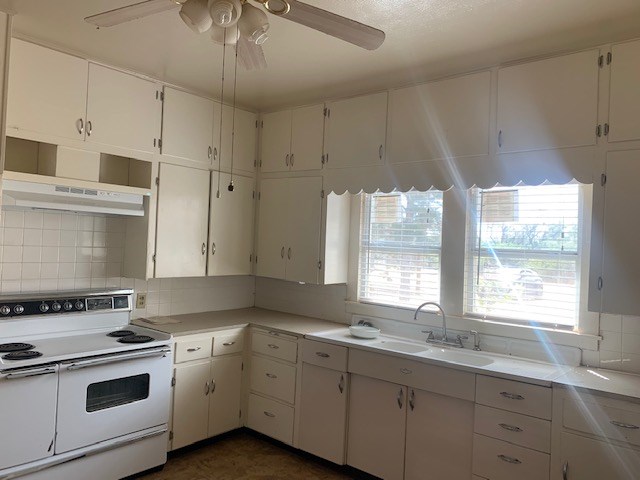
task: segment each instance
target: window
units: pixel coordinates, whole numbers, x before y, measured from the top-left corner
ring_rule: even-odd
[[[473,189],[469,190],[465,287],[465,314],[565,328],[577,328],[580,305],[581,231],[581,202],[583,185],[563,185],[521,186],[509,188]]]
[[[412,191],[407,193],[380,193],[363,195],[361,216],[358,296],[360,301],[388,305],[414,308],[424,301],[440,301],[441,234],[442,230],[443,194],[438,191],[420,192]]]

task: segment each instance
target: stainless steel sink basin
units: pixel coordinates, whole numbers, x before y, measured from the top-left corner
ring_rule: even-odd
[[[427,345],[423,345],[414,343],[397,341],[393,340],[382,340],[370,345],[373,347],[399,352],[412,354],[425,352],[431,349]]]
[[[486,366],[495,363],[493,359],[480,355],[472,354],[456,350],[452,350],[441,348],[432,348],[429,353],[428,357],[431,358],[469,366]]]

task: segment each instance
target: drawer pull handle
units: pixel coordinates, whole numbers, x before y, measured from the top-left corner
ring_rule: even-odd
[[[275,350],[279,349],[279,346],[272,344],[268,344],[268,347],[272,349],[276,349]]]
[[[401,373],[406,375],[407,374],[411,374],[412,372],[413,371],[406,368],[403,368],[401,369],[400,370]]]
[[[562,479],[564,480],[568,480],[568,470],[569,466],[568,461],[564,463],[562,470]]]
[[[189,348],[188,347],[187,352],[196,352],[200,350],[201,350],[202,347],[198,346],[199,347],[195,347]]]
[[[322,352],[316,352],[316,355],[322,358],[329,358],[330,356],[329,354]]]
[[[415,392],[412,388],[410,395],[409,401],[409,405],[412,411],[415,409]]]
[[[273,331],[269,331],[268,334],[274,336],[279,336],[281,335],[277,332]],[[283,253],[284,251],[284,246],[283,248]]]
[[[233,341],[231,342],[227,342],[223,343],[223,346],[232,346],[237,342]]]
[[[500,395],[504,397],[505,398],[513,400],[524,400],[525,398],[524,396],[517,394],[506,392],[500,392]]]
[[[269,378],[272,379],[276,379],[277,377],[277,375],[269,373],[264,374]]]
[[[504,429],[513,432],[522,432],[523,430],[519,427],[503,423],[500,423],[499,426]]]
[[[264,415],[270,418],[275,418],[276,416],[276,415],[270,412],[266,411],[263,411]]]
[[[512,464],[520,464],[522,463],[519,459],[501,454],[496,456],[503,461]]]
[[[399,391],[397,398],[397,402],[400,409],[402,409],[403,408],[404,392],[402,388]]]
[[[620,422],[613,420],[611,420],[610,423],[615,426],[622,428],[636,430],[634,429],[639,429],[640,427],[636,426],[636,425]]]
[[[338,388],[341,394],[344,392],[344,386],[345,381],[344,374],[342,374],[340,380],[339,385],[338,383]]]

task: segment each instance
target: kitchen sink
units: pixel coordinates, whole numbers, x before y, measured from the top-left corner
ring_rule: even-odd
[[[434,348],[429,351],[428,357],[433,359],[442,360],[463,365],[482,367],[494,363],[493,359],[480,355],[471,354],[460,351],[441,348]]]
[[[429,346],[414,343],[397,341],[391,340],[383,340],[370,345],[374,347],[405,353],[415,354],[416,353],[422,353],[430,350]]]

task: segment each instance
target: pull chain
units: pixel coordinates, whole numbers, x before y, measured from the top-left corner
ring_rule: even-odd
[[[235,136],[235,127],[236,105],[237,76],[238,58],[238,48],[236,44],[235,53],[234,80],[233,102],[232,121],[232,133],[231,156],[230,181],[228,188],[230,192],[234,192],[233,171],[234,156]],[[236,36],[238,36],[238,27],[236,23]]]
[[[226,46],[227,46],[226,37],[226,32],[225,30],[223,45],[222,70],[222,82],[221,86],[220,107],[220,111],[219,144],[219,156],[217,186],[216,198],[220,198],[221,171],[222,155],[223,149],[222,138],[223,126],[224,94],[225,72]]]

